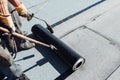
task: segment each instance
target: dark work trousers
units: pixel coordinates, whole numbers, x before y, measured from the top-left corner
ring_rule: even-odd
[[[21,69],[21,66],[19,64],[17,64],[14,61],[11,55],[9,54],[9,52],[4,49],[4,47],[1,45],[1,42],[0,42],[0,54],[9,54],[10,55],[10,61],[9,62],[11,64],[10,66],[4,66],[4,63],[0,62],[0,73],[1,75],[4,74],[8,78],[8,80],[15,80],[17,77],[20,77],[21,74],[22,74],[22,69]],[[2,59],[0,59],[1,61]],[[0,41],[1,41],[1,38]],[[1,57],[0,57],[1,58]],[[4,60],[4,59],[3,60]],[[4,62],[4,61],[3,62]]]

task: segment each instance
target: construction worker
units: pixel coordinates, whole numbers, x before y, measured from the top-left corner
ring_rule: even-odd
[[[14,42],[15,42],[13,38],[11,38],[11,35],[2,35],[4,34],[1,30],[0,33],[0,73],[2,72],[6,77],[7,75],[8,80],[29,80],[26,76],[22,71],[20,65],[16,64],[15,63],[10,53],[5,50],[6,49],[3,45],[4,40],[6,44],[7,41],[7,43],[11,49],[9,50],[12,51],[13,51]],[[16,29],[11,17],[11,15],[8,9],[8,2],[9,2],[14,6],[16,11],[17,11],[20,16],[27,18],[29,18],[30,15],[29,14],[27,10],[23,4],[23,3],[18,0],[0,0],[0,22],[1,22],[8,26],[7,28],[11,33],[15,31],[16,31]],[[21,48],[26,49],[32,48],[32,47],[36,45],[32,43],[31,43],[28,41],[24,43],[21,44],[23,45],[20,45]],[[5,27],[1,25],[0,25],[1,27]]]
[[[1,21],[10,27],[12,31],[17,31],[12,20],[11,15],[8,9],[8,1],[14,6],[16,11],[17,11],[19,15],[28,19],[29,18],[29,14],[28,11],[23,4],[23,3],[18,0],[0,0],[0,21]],[[24,43],[19,46],[19,48],[26,49],[30,48],[36,45],[32,44],[34,43],[29,43],[28,41]],[[12,41],[10,42],[9,39],[7,39],[8,41],[6,42],[9,42],[12,44]],[[10,45],[10,49],[11,47],[12,45]]]

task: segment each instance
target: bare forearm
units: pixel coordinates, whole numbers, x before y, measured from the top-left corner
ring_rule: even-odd
[[[13,6],[17,7],[21,4],[19,0],[8,0]]]

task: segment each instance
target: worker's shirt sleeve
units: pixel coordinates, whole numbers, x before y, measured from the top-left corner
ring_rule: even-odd
[[[8,10],[8,1],[6,0],[0,0],[0,16],[9,16],[10,14]]]

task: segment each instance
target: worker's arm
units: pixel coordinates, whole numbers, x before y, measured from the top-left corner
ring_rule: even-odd
[[[19,0],[8,0],[14,7],[18,7],[21,3]]]
[[[11,15],[8,10],[8,1],[6,0],[0,0],[0,21],[2,22],[11,28],[11,30],[15,31],[15,29],[14,24],[12,20]]]
[[[8,4],[7,0],[0,0],[0,16],[9,16],[10,14],[8,10]]]
[[[26,8],[23,3],[18,0],[9,0],[9,2],[13,5],[20,16],[27,18],[31,17],[30,16],[27,9]]]

